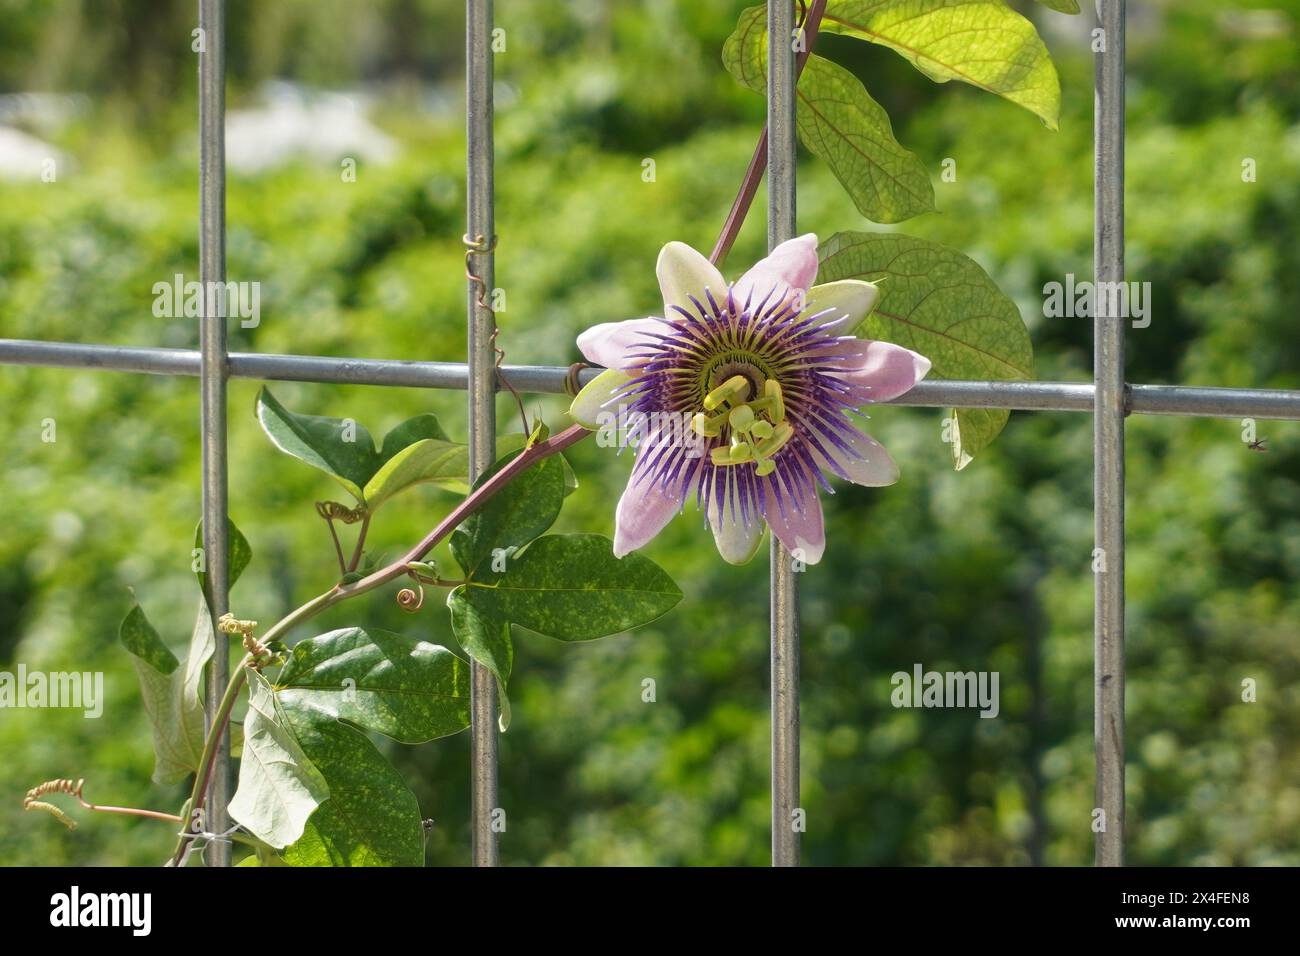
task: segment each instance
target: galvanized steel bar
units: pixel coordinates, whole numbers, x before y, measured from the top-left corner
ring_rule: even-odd
[[[1125,807],[1125,725],[1124,574],[1125,438],[1124,329],[1127,317],[1108,311],[1114,303],[1101,296],[1094,324],[1094,490],[1095,552],[1092,563],[1095,581],[1094,624],[1094,740],[1096,768],[1094,819],[1096,865],[1121,866],[1124,861]],[[1096,282],[1121,282],[1124,275],[1125,0],[1099,0],[1098,13],[1104,42],[1095,60],[1095,204],[1094,271]]]
[[[467,241],[475,251],[468,259],[473,276],[468,282],[468,381],[470,482],[474,481],[493,465],[495,442],[495,395],[498,387],[494,357],[495,318],[487,303],[494,283],[494,216],[493,67],[491,45],[493,0],[466,0],[467,215]],[[471,799],[472,859],[475,866],[496,866],[498,859],[496,819],[498,809],[497,726],[497,685],[491,672],[475,663],[471,665]]]
[[[348,358],[229,352],[227,366],[229,377],[254,380],[459,390],[468,388],[469,366],[463,363]],[[1092,413],[1094,409],[1094,385],[1089,383],[936,380],[923,382],[890,404],[911,407],[1000,408],[1018,410]],[[200,369],[200,352],[194,350],[77,344],[0,338],[0,365],[112,371],[197,377]],[[1300,391],[1284,390],[1129,384],[1126,408],[1130,413],[1167,416],[1300,420]],[[502,365],[499,377],[523,393],[564,394],[568,368],[557,366]],[[584,369],[578,376],[582,385],[598,376],[600,369]]]
[[[801,821],[794,819],[799,807],[799,660],[800,646],[795,557],[773,536],[770,546],[771,736],[772,866],[799,866]],[[768,250],[796,235],[795,57],[793,45],[794,27],[794,4],[789,0],[768,0],[769,51],[768,90]]]
[[[229,638],[214,627],[217,619],[228,611],[227,366],[226,304],[223,296],[207,293],[225,280],[225,0],[200,0],[198,10],[201,45],[198,56],[200,229],[199,234],[200,282],[205,295],[200,323],[200,370],[203,524],[203,542],[209,610],[213,618],[216,647],[206,671],[206,715],[211,722],[229,681]],[[223,833],[229,828],[226,809],[231,795],[230,738],[228,728],[221,738],[206,799],[207,814],[204,823],[208,832]],[[212,866],[230,866],[231,843],[217,839],[208,846],[206,860]]]

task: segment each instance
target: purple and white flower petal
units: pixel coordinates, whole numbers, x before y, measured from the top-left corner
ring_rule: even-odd
[[[654,317],[599,324],[588,329],[578,336],[577,345],[588,361],[606,368],[625,371],[632,370],[643,360],[646,348],[653,340],[653,336],[671,331],[670,326],[661,319]]]
[[[878,292],[873,284],[849,279],[812,287],[817,272],[816,236],[809,234],[782,244],[730,288],[704,256],[682,243],[669,243],[659,256],[658,275],[665,302],[665,317],[603,324],[585,332],[578,342],[588,359],[610,367],[578,393],[571,410],[576,420],[593,429],[612,421],[639,438],[633,475],[617,507],[615,553],[621,556],[646,544],[691,500],[704,515],[722,557],[737,564],[751,559],[766,529],[807,564],[817,563],[825,551],[825,530],[818,490],[831,476],[874,488],[895,482],[899,470],[885,449],[855,426],[848,415],[868,403],[892,400],[907,391],[929,371],[930,360],[912,351],[886,342],[857,339],[847,333],[874,308]]]
[[[842,335],[850,335],[872,311],[878,299],[878,287],[872,283],[860,280],[838,280],[833,282],[813,286],[808,292],[805,302],[805,312],[819,323],[837,322],[837,332]]]
[[[733,294],[742,307],[750,303],[757,305],[760,300],[770,294],[773,303],[786,299],[793,293],[807,293],[815,279],[818,267],[816,235],[809,233],[780,244],[742,276],[734,285]]]

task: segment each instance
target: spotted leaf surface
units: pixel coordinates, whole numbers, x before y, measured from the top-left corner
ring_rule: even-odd
[[[932,362],[931,379],[1027,380],[1032,377],[1032,344],[1016,304],[1002,292],[977,263],[958,252],[928,240],[893,234],[837,233],[819,247],[819,282],[851,278],[880,282],[880,300],[857,333],[863,337],[890,341],[926,355]],[[960,469],[996,438],[1009,418],[1006,409],[959,409],[951,413],[955,423],[950,438],[956,467]]]
[[[151,725],[155,757],[154,782],[172,785],[197,769],[204,745],[204,714],[201,696],[203,668],[211,656],[215,645],[211,622],[205,603],[200,599],[188,654],[183,666],[150,623],[139,605],[132,608],[120,626],[119,640],[130,653],[140,684],[143,703]]]
[[[228,806],[230,817],[271,847],[283,848],[299,839],[316,808],[332,794],[326,779],[307,754],[280,710],[271,687],[259,673],[249,672],[250,700],[244,727],[244,746],[240,763],[238,787]]]
[[[1060,105],[1059,79],[1049,54],[1032,23],[1000,0],[828,0],[821,29],[867,40],[893,49],[928,77],[939,82],[955,80],[992,92],[1037,114],[1050,129],[1057,127]]]
[[[454,635],[461,647],[469,656],[496,676],[499,690],[499,726],[503,733],[508,729],[511,717],[507,687],[513,663],[513,646],[508,622],[495,614],[481,611],[469,602],[465,595],[466,585],[453,590],[447,597]]]
[[[629,629],[656,619],[677,604],[683,594],[670,577],[651,560],[635,552],[620,559],[614,557],[610,540],[597,534],[545,535],[509,561],[505,572],[484,574],[465,588],[464,599],[483,616],[503,619],[565,642],[588,640]]]
[[[301,837],[284,851],[284,861],[295,866],[422,866],[424,861],[421,815],[417,799],[402,778],[365,735],[337,720],[331,711],[301,697],[283,702],[282,712],[285,722],[328,784],[330,797],[309,817]]]
[[[493,558],[493,551],[521,547],[549,529],[559,515],[565,494],[565,467],[561,456],[552,456],[541,460],[520,474],[456,529],[451,538],[451,552],[469,577],[473,576]],[[503,458],[480,480],[480,484],[506,464]]]
[[[283,706],[308,705],[337,718],[406,743],[418,743],[460,732],[469,724],[469,677],[467,665],[444,647],[391,632],[353,627],[334,631],[297,643],[276,681],[276,692]]]
[[[896,140],[888,115],[851,72],[815,54],[810,57],[798,81],[796,119],[800,139],[809,150],[826,162],[864,216],[877,222],[894,223],[934,210],[934,191],[928,172],[918,157]],[[766,93],[767,47],[767,21],[765,7],[753,7],[745,11],[723,50],[724,65],[739,82],[761,95]]]

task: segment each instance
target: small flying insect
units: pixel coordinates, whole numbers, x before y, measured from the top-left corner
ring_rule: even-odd
[[[1267,438],[1259,438],[1248,443],[1248,448],[1251,450],[1262,453],[1267,453]]]

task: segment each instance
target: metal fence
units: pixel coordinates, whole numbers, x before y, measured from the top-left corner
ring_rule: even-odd
[[[297,355],[227,353],[225,310],[200,317],[200,350],[125,347],[0,339],[0,363],[199,377],[202,453],[202,503],[209,606],[214,619],[228,610],[226,390],[228,378],[467,390],[471,482],[492,465],[496,393],[507,384],[521,392],[564,393],[567,368],[494,364],[494,314],[482,301],[478,290],[494,286],[492,0],[466,0],[467,170],[468,354],[466,363],[326,358]],[[1096,839],[1096,864],[1122,865],[1124,857],[1124,491],[1124,422],[1128,414],[1300,419],[1300,391],[1127,384],[1124,379],[1124,317],[1104,312],[1094,317],[1094,384],[978,381],[925,381],[891,404],[1092,413],[1094,418],[1094,505],[1096,546],[1106,558],[1095,578],[1094,681],[1095,807],[1105,815]],[[799,864],[799,644],[798,589],[790,555],[774,539],[771,548],[771,770],[773,865]],[[1125,1],[1097,0],[1106,49],[1096,55],[1094,272],[1097,282],[1124,279]],[[202,284],[225,281],[225,0],[199,0],[199,25],[206,41],[199,55],[199,258]],[[796,235],[795,178],[794,10],[789,0],[768,0],[770,61],[768,81],[768,247]],[[475,865],[496,865],[499,851],[491,817],[497,805],[496,683],[488,671],[473,664],[471,696],[472,856]],[[208,798],[210,831],[225,831],[231,772],[228,734],[221,746]],[[218,632],[218,645],[208,675],[208,714],[213,714],[228,678],[228,637]],[[216,841],[208,861],[229,866],[231,845]],[[598,373],[588,368],[578,378],[584,384]]]

